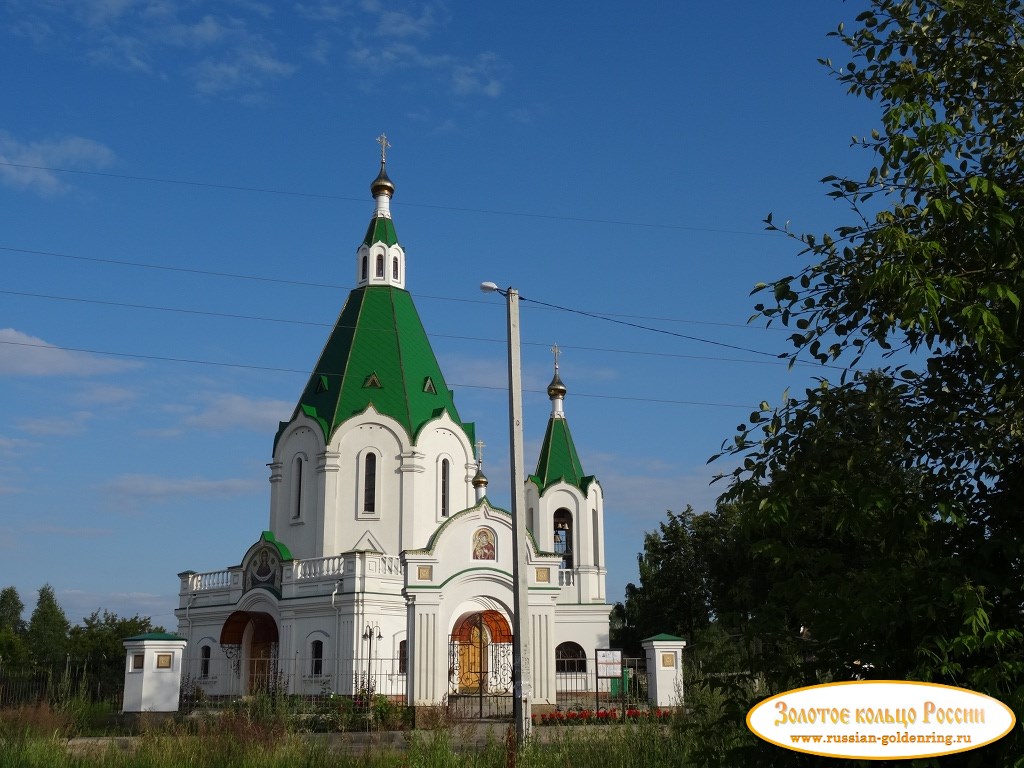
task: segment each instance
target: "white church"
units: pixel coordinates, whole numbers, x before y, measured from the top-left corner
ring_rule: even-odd
[[[355,283],[291,416],[274,435],[270,475],[270,522],[235,566],[211,572],[181,572],[177,633],[187,641],[183,668],[186,682],[209,696],[242,695],[271,688],[298,694],[386,695],[415,707],[454,702],[461,697],[503,697],[511,693],[513,605],[512,518],[489,502],[473,423],[462,422],[407,288],[407,260],[389,209],[395,187],[385,171],[387,141],[382,137],[381,168],[370,189],[376,206],[354,261]],[[591,658],[609,643],[609,606],[606,601],[603,491],[596,478],[584,474],[563,409],[566,392],[556,367],[548,392],[552,406],[534,474],[526,480],[528,603],[533,701],[538,708],[556,706],[564,677],[594,679]]]

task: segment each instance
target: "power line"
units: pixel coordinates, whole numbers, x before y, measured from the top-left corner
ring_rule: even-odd
[[[779,360],[781,355],[761,351],[746,347],[694,336],[626,321],[613,317],[539,301],[520,295],[520,301],[529,302],[550,308],[595,319],[599,319],[633,328],[667,335],[688,340],[774,358]]]
[[[233,191],[351,202],[365,202],[367,198],[320,193],[313,193],[265,187],[253,187],[220,183],[195,181],[75,169],[0,161],[0,165],[17,168],[99,177],[128,181],[135,181]],[[491,215],[582,223],[727,234],[750,235],[765,235],[766,231],[756,231],[703,227],[655,222],[629,221],[490,209],[472,208],[402,201],[394,205],[462,213],[475,213]]]
[[[335,324],[322,322],[192,309],[54,295],[0,289],[0,295],[10,295],[29,298],[123,308],[222,318],[328,328],[333,328]],[[770,360],[756,360],[695,355],[667,352],[658,352],[630,349],[608,348],[566,344],[563,349],[594,352],[680,359],[688,359],[762,365],[769,364],[788,364],[783,359],[774,357]],[[490,338],[462,335],[431,333],[432,338],[438,338],[500,344],[507,343],[505,339]],[[524,341],[522,346],[548,347],[550,343]],[[820,368],[821,364],[799,362],[796,364]]]
[[[336,373],[300,370],[279,367],[155,355],[138,353],[118,352],[78,347],[71,347],[6,340],[0,340],[0,344],[21,347],[142,360],[207,366],[315,376],[324,375],[336,377],[341,375]],[[710,407],[756,410],[753,406],[739,404],[652,398],[578,393],[573,391],[574,397],[641,402],[657,404],[690,405]],[[507,391],[507,387],[456,383],[451,383],[454,388]],[[532,394],[548,394],[546,389],[523,389]]]
[[[240,273],[222,272],[195,268],[172,266],[124,260],[85,256],[57,252],[0,245],[0,251],[4,251],[120,266],[159,270],[206,276],[336,290],[351,290],[352,286],[346,285],[295,280],[291,279],[261,276]],[[607,318],[630,318],[644,320],[748,329],[753,330],[780,330],[735,323],[625,314],[621,313],[595,313],[595,315]],[[491,307],[494,303],[485,300],[414,293],[412,295],[421,299],[486,305]],[[553,311],[562,311],[561,307],[549,304],[543,308]]]

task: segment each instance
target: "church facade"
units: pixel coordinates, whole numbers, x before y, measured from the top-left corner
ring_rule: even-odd
[[[415,706],[433,705],[469,695],[511,693],[513,605],[512,518],[489,502],[473,423],[462,422],[406,285],[406,254],[397,237],[389,206],[395,188],[385,171],[386,157],[382,149],[380,172],[370,187],[376,207],[354,261],[355,283],[289,420],[281,424],[272,444],[269,523],[236,565],[213,572],[181,572],[177,631],[185,640],[185,682],[211,696],[241,695],[274,687],[294,694],[383,694]],[[557,364],[548,392],[552,407],[534,474],[526,482],[528,606],[534,704],[556,706],[563,677],[594,679],[586,660],[608,645],[609,611],[605,593],[604,504],[600,483],[584,473],[564,412],[566,389],[558,376]]]

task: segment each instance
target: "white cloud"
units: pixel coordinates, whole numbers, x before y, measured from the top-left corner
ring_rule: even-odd
[[[76,403],[83,406],[108,405],[125,405],[137,399],[137,393],[126,388],[117,386],[93,384],[82,387],[76,390],[70,397]]]
[[[20,438],[13,438],[0,435],[0,457],[8,458],[12,458],[24,452],[28,449],[33,446],[33,442]],[[8,492],[13,492],[13,490],[8,490]],[[0,493],[4,493],[1,489]]]
[[[109,496],[126,504],[131,508],[137,508],[141,502],[163,503],[175,499],[194,497],[205,498],[213,497],[224,498],[241,496],[265,492],[265,483],[246,479],[232,478],[213,480],[198,478],[173,478],[140,474],[126,474],[115,478],[101,486],[101,490]]]
[[[87,54],[92,63],[103,64],[130,71],[145,73],[150,73],[153,68],[149,59],[150,55],[148,45],[140,39],[130,35],[105,34],[101,39],[98,45]]]
[[[477,56],[473,62],[460,64],[454,67],[452,71],[452,86],[456,94],[463,96],[481,94],[494,98],[501,94],[503,87],[495,72],[499,65],[498,57],[492,53],[484,53]]]
[[[351,12],[345,3],[329,2],[319,2],[317,3],[300,3],[295,6],[296,12],[302,17],[311,21],[322,23],[329,22],[336,22],[351,15]]]
[[[108,359],[87,353],[60,349],[41,339],[10,328],[1,328],[0,333],[0,376],[92,376],[139,368],[139,363]]]
[[[503,93],[500,60],[495,53],[449,53],[467,50],[462,41],[442,40],[452,16],[445,3],[404,4],[331,0],[305,0],[287,5],[248,0],[225,0],[218,4],[162,0],[81,0],[68,6],[58,0],[23,0],[17,16],[25,18],[14,32],[51,50],[57,44],[95,64],[170,79],[179,76],[190,78],[197,93],[207,98],[228,97],[249,101],[263,100],[271,86],[297,72],[296,62],[309,59],[326,65],[333,50],[349,50],[350,64],[376,78],[394,71],[418,70],[431,73],[439,84],[461,97],[484,96],[492,99]]]
[[[383,11],[380,15],[376,32],[380,37],[389,39],[414,37],[419,38],[428,38],[436,24],[435,15],[436,8],[427,4],[418,16],[398,11],[391,10]]]
[[[205,59],[193,68],[196,86],[199,93],[205,96],[214,96],[230,92],[241,92],[251,94],[259,89],[267,79],[274,79],[290,76],[297,68],[280,60],[268,52],[252,50],[237,50],[220,59]]]
[[[25,533],[36,535],[53,536],[60,536],[74,538],[96,538],[108,536],[114,532],[110,529],[89,527],[72,527],[60,526],[49,524],[43,524],[39,525],[29,526],[24,529]]]
[[[11,187],[28,190],[45,197],[52,197],[65,192],[70,188],[50,168],[65,168],[71,170],[95,170],[109,167],[115,162],[115,155],[108,147],[89,139],[73,136],[27,143],[19,142],[5,132],[0,132],[0,162],[8,164],[0,166],[0,182]]]
[[[209,396],[193,411],[183,418],[185,425],[216,431],[235,429],[243,429],[266,433],[276,432],[280,422],[289,418],[294,405],[286,401],[267,398],[250,398],[233,394]]]
[[[38,436],[50,436],[57,435],[64,436],[76,434],[82,432],[90,420],[94,418],[94,414],[83,411],[79,411],[50,418],[24,418],[17,421],[15,425],[18,429],[26,433]]]
[[[100,26],[109,24],[116,21],[134,6],[140,5],[139,0],[86,0],[81,5],[83,20],[90,26]]]

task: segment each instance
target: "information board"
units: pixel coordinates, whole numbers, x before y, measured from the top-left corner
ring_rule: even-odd
[[[617,649],[596,649],[597,673],[597,678],[620,678],[622,675],[622,651]]]

